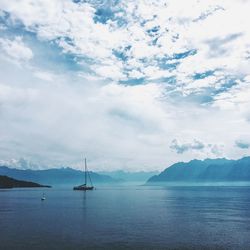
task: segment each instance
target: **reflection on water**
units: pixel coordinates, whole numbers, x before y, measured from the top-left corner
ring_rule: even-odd
[[[250,227],[250,187],[163,187],[126,186],[121,187],[104,187],[88,192],[74,191],[70,188],[50,189],[45,190],[46,201],[41,201],[42,189],[17,189],[0,191],[0,233],[1,249],[113,249],[125,249],[129,248],[140,249],[169,249],[173,248],[200,249],[247,249],[250,245],[249,231]]]

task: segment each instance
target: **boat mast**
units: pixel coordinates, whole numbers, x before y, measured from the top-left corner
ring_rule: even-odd
[[[86,157],[85,160],[85,184],[87,187],[87,168]]]

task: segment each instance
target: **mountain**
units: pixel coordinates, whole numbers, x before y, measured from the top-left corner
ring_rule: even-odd
[[[250,181],[250,157],[245,157],[238,160],[228,160],[224,158],[218,159],[194,160],[186,163],[182,162],[177,163],[172,165],[159,174],[152,177],[148,179],[147,184],[170,182],[221,182],[244,181]]]
[[[0,175],[5,175],[9,176],[13,178],[20,179],[28,181],[33,181],[41,183],[47,183],[50,185],[81,185],[84,181],[84,172],[70,168],[46,169],[48,170],[36,170],[26,169],[24,170],[12,168],[4,166],[0,166]],[[114,184],[120,181],[109,176],[95,173],[90,171],[91,178],[94,184],[96,183],[101,184]]]
[[[30,188],[39,187],[50,187],[52,186],[43,185],[33,182],[31,182],[19,180],[14,179],[7,176],[4,176],[0,175],[0,189],[3,188],[27,188],[32,187]]]
[[[143,182],[147,181],[150,177],[154,175],[159,174],[159,172],[158,171],[144,172],[146,171],[132,172],[127,172],[122,170],[118,170],[116,171],[105,171],[99,172],[97,173],[107,175],[112,177],[113,178],[122,180],[120,181],[129,182]]]

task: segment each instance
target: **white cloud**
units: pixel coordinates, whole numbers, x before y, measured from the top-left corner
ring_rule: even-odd
[[[0,60],[0,71],[3,78],[0,85],[0,105],[1,157],[6,159],[24,157],[36,161],[46,160],[46,164],[77,164],[78,157],[83,153],[87,155],[94,167],[152,169],[157,168],[161,169],[176,161],[221,156],[236,158],[242,156],[242,149],[235,147],[235,142],[240,140],[248,133],[250,124],[249,101],[249,55],[250,57],[249,1],[218,0],[198,1],[194,0],[148,1],[122,1],[112,7],[112,17],[102,23],[97,21],[95,13],[99,6],[85,1],[77,3],[67,0],[20,0],[1,0],[0,9],[10,14],[6,17],[11,37],[6,32],[0,40],[1,49],[7,58],[20,63],[29,62],[29,66],[18,69],[7,61]],[[31,60],[34,56],[32,51],[25,43],[26,37],[20,38],[11,28],[37,35],[32,38],[34,54],[36,49],[45,56],[40,60]],[[56,60],[42,45],[54,48],[60,47],[63,53],[58,52]],[[173,147],[186,152],[176,155],[169,147],[175,138]],[[122,85],[121,81],[131,83],[132,86]],[[64,60],[68,62],[62,67],[60,63]],[[77,64],[78,70],[70,69]],[[136,81],[147,84],[136,85]],[[74,59],[67,60],[67,56]]]
[[[189,151],[193,151],[191,152],[198,151],[198,152],[199,155],[204,157],[204,156],[208,155],[213,158],[216,157],[221,156],[223,152],[224,145],[220,145],[207,143],[204,143],[200,141],[195,139],[191,142],[187,142],[183,143],[178,142],[177,139],[173,139],[170,145],[170,149],[174,150],[177,154],[183,154]]]
[[[243,140],[237,140],[235,143],[236,146],[242,149],[249,149],[250,147],[250,142]]]
[[[188,160],[195,158],[217,157],[213,145],[221,145],[220,140],[228,146],[221,149],[221,155],[233,157],[239,157],[238,153],[231,153],[231,148],[242,132],[247,130],[246,121],[239,122],[242,130],[238,132],[238,125],[233,123],[239,119],[229,113],[222,116],[219,110],[208,110],[185,103],[174,104],[161,99],[163,89],[161,85],[155,84],[132,86],[125,86],[110,82],[106,85],[85,81],[83,85],[82,78],[74,78],[74,85],[67,84],[72,81],[72,77],[68,75],[58,77],[54,75],[54,81],[58,84],[52,84],[29,73],[21,87],[18,76],[12,84],[1,84],[0,96],[1,110],[1,122],[0,126],[2,147],[6,150],[1,150],[1,159],[7,159],[24,157],[43,165],[71,165],[76,166],[83,152],[89,159],[93,169],[103,168],[114,169],[120,168],[129,169],[161,169],[170,164],[180,160],[179,156],[173,153],[168,146],[175,137],[179,141],[192,142],[194,137],[197,141],[206,142],[205,150],[196,150],[198,143],[192,144],[192,150],[188,150],[181,156],[181,160]],[[228,131],[237,131],[234,136],[228,136]],[[35,79],[36,83],[29,87],[29,82],[34,82]],[[214,127],[215,120],[218,125]],[[207,143],[211,143],[211,148]]]
[[[33,73],[35,77],[39,78],[39,79],[51,82],[56,79],[56,78],[55,74],[51,73],[52,72],[40,71],[36,71]]]
[[[123,26],[119,26],[115,18],[105,23],[94,22],[95,11],[99,6],[88,3],[76,3],[69,1],[33,1],[24,0],[22,1],[2,1],[0,7],[11,14],[12,20],[20,20],[28,30],[36,32],[41,39],[52,40],[56,39],[65,52],[89,57],[95,60],[97,73],[104,67],[109,67],[108,72],[115,72],[113,80],[124,79],[124,69],[131,67],[130,63],[133,59],[137,61],[146,58],[149,64],[155,64],[157,59],[184,52],[190,49],[197,49],[197,55],[182,60],[174,75],[178,76],[181,72],[184,78],[178,80],[186,80],[189,85],[188,76],[193,73],[220,68],[237,72],[244,61],[244,57],[249,47],[248,43],[250,35],[248,23],[248,14],[249,2],[238,1],[212,0],[204,2],[190,0],[184,3],[180,1],[152,1],[148,2],[140,1],[132,1],[122,2],[116,5],[115,9],[123,10],[117,16],[125,19],[127,24]],[[112,54],[114,50],[119,51],[128,46],[132,46],[128,54],[128,60],[116,69],[119,59]],[[150,79],[155,79],[153,70],[146,75]],[[103,61],[111,60],[110,65],[102,66]],[[141,73],[146,65],[142,64],[140,68]],[[234,39],[229,38],[236,34],[240,35]],[[111,78],[103,73],[104,69],[100,73],[106,77]],[[149,29],[157,29],[150,33]]]
[[[107,65],[109,66],[102,65],[104,66],[99,66],[91,69],[94,69],[98,76],[105,78],[109,78],[114,80],[118,80],[121,79],[121,80],[125,78],[125,76],[120,69],[121,68],[117,65]]]
[[[33,54],[31,49],[24,44],[22,40],[22,37],[17,36],[14,40],[0,38],[0,49],[13,60],[17,62],[25,62],[30,60],[33,58]]]
[[[8,105],[12,105],[16,106],[17,105],[21,105],[26,102],[35,98],[37,93],[36,90],[29,88],[24,89],[22,88],[14,88],[6,84],[0,84],[0,103],[3,105],[7,104]]]
[[[229,90],[225,92],[223,92],[219,94],[215,97],[214,106],[217,106],[223,109],[229,109],[233,110],[237,109],[241,111],[242,112],[247,112],[249,108],[250,98],[250,76],[246,76],[242,81],[238,81],[236,85],[234,86]]]
[[[170,148],[176,151],[177,154],[182,154],[186,152],[186,151],[193,150],[203,150],[205,147],[205,145],[201,142],[197,140],[195,140],[191,143],[186,143],[182,144],[178,143],[178,142],[175,138],[171,143]]]
[[[123,80],[126,69],[133,68],[136,61],[139,72],[143,72],[144,68],[151,67],[156,67],[159,59],[181,53],[191,49],[196,50],[198,54],[178,60],[180,64],[174,72],[177,80],[182,82],[184,91],[185,86],[191,91],[189,87],[189,76],[197,72],[203,72],[209,70],[221,69],[225,74],[232,73],[242,73],[242,65],[247,65],[246,56],[249,51],[250,30],[248,25],[249,17],[248,12],[250,1],[219,1],[211,0],[204,2],[194,0],[184,1],[132,1],[122,2],[112,7],[120,12],[114,14],[114,18],[105,23],[95,22],[94,17],[99,4],[92,4],[84,2],[76,3],[67,0],[59,1],[5,1],[1,1],[0,8],[10,13],[13,21],[19,20],[25,25],[26,29],[36,32],[40,39],[51,40],[56,40],[66,53],[72,53],[78,56],[86,56],[94,60],[94,67],[98,73],[108,78],[113,77],[103,71],[114,72],[114,80]],[[114,50],[126,53],[127,59],[117,68],[120,59],[113,55]],[[155,71],[147,71],[146,78],[155,79]],[[116,18],[123,18],[127,24],[120,26]],[[169,73],[166,67],[163,72],[159,73],[159,77],[163,77]],[[206,87],[204,82],[198,89]],[[123,52],[126,47],[130,47],[129,51]],[[139,63],[140,59],[147,62]],[[108,65],[102,64],[109,61]],[[133,78],[133,73],[129,74]]]

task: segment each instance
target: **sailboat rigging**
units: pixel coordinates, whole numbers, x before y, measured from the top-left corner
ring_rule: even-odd
[[[85,183],[83,185],[77,186],[74,187],[73,190],[83,190],[81,191],[93,190],[94,188],[94,186],[93,186],[90,174],[87,168],[87,164],[86,157],[84,161],[85,163],[84,175],[85,177]],[[91,185],[89,187],[88,184],[88,178],[89,180]]]

